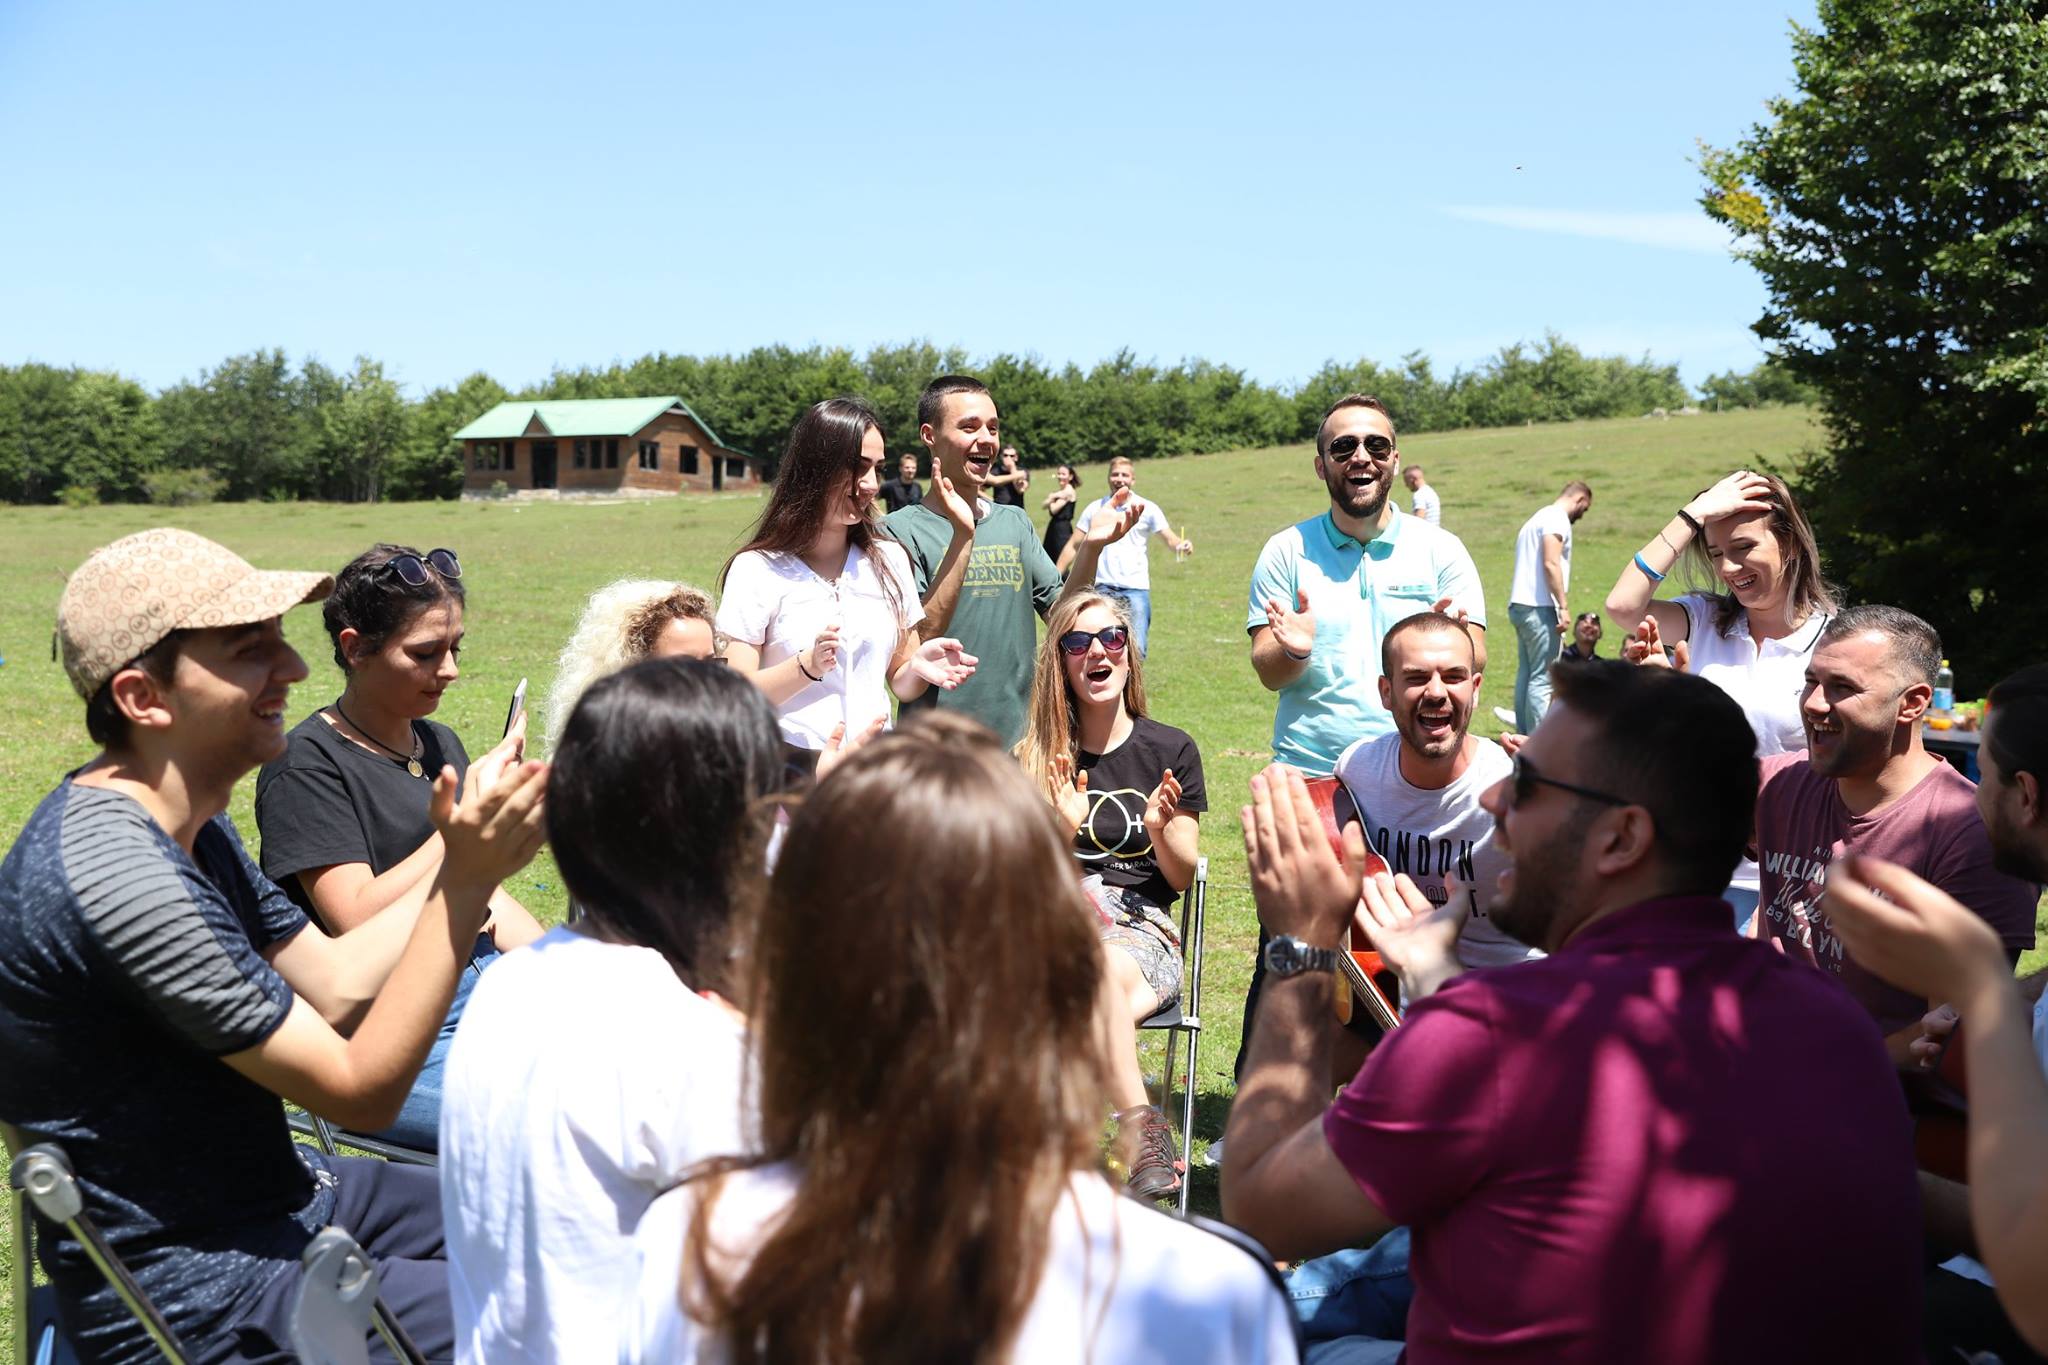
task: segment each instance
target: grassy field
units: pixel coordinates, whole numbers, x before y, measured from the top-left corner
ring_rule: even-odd
[[[66,574],[100,543],[166,520],[220,540],[262,567],[334,569],[375,540],[455,548],[462,557],[470,597],[462,677],[439,713],[476,752],[494,738],[512,688],[522,676],[543,696],[559,650],[590,591],[619,576],[677,577],[708,585],[761,507],[757,496],[733,495],[593,506],[572,504],[231,505],[167,513],[144,507],[0,510],[0,846],[7,845],[60,773],[90,756],[80,705],[49,654],[55,607]],[[1222,1132],[1256,927],[1234,815],[1250,775],[1267,760],[1274,702],[1250,670],[1244,625],[1248,574],[1267,537],[1328,505],[1305,446],[1147,462],[1138,484],[1198,546],[1195,557],[1179,564],[1162,548],[1153,555],[1155,621],[1147,673],[1155,717],[1189,731],[1202,746],[1213,807],[1202,832],[1211,881],[1198,1135],[1204,1142]],[[1514,652],[1505,612],[1514,533],[1570,477],[1589,481],[1596,502],[1577,528],[1572,589],[1574,609],[1597,608],[1628,557],[1691,494],[1739,466],[1791,469],[1819,435],[1804,410],[1781,410],[1654,420],[1626,420],[1416,436],[1402,441],[1405,462],[1423,464],[1444,502],[1444,524],[1470,547],[1486,588],[1493,670],[1486,677],[1476,730],[1489,735],[1499,728],[1487,710],[1512,698]],[[336,696],[341,684],[315,609],[289,615],[287,631],[313,670],[292,701],[293,719]],[[546,922],[560,920],[565,898],[545,854],[512,887]],[[238,790],[232,813],[253,844],[252,777]],[[1214,1207],[1213,1172],[1197,1170],[1197,1199]],[[1084,470],[1086,498],[1106,490],[1103,466]],[[1042,474],[1030,490],[1034,505],[1052,485]]]

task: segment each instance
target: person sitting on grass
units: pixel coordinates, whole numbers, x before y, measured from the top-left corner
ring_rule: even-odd
[[[100,549],[69,579],[58,610],[65,665],[100,751],[37,806],[0,868],[0,1119],[67,1151],[91,1216],[195,1360],[285,1360],[303,1249],[322,1225],[345,1227],[377,1263],[383,1298],[429,1359],[446,1359],[453,1349],[436,1173],[426,1168],[327,1156],[292,1140],[281,1098],[361,1129],[384,1128],[396,1118],[434,1041],[498,885],[529,862],[541,843],[546,769],[500,745],[458,777],[449,765],[433,776],[430,815],[441,851],[424,894],[335,937],[306,931],[306,915],[256,867],[225,813],[236,782],[283,751],[287,692],[308,670],[283,637],[281,613],[331,590],[326,573],[258,571],[223,547],[185,531],[157,528]],[[154,1359],[150,1339],[70,1238],[46,1227],[41,1243],[67,1332],[85,1360]]]
[[[444,851],[429,815],[433,777],[447,764],[461,777],[471,761],[455,731],[429,718],[458,677],[465,603],[460,564],[453,552],[379,543],[344,566],[323,606],[323,619],[346,684],[341,695],[291,729],[283,753],[264,765],[257,779],[255,805],[263,869],[323,930],[341,934],[396,906],[413,904],[426,894]],[[432,1053],[395,1125],[379,1135],[428,1153],[436,1149],[447,1050],[477,977],[501,953],[537,939],[543,930],[502,886],[493,893],[493,917],[478,942]],[[511,736],[516,748],[526,732],[522,718]]]
[[[1462,973],[1454,953],[1461,915],[1430,903],[1407,877],[1360,878],[1365,841],[1352,824],[1340,863],[1299,774],[1277,764],[1256,778],[1242,820],[1255,904],[1274,941],[1248,1063],[1230,1115],[1222,1180],[1224,1214],[1283,1258],[1316,1257],[1405,1228],[1412,1241],[1412,1304],[1382,1301],[1402,1267],[1351,1278],[1335,1302],[1315,1301],[1317,1324],[1337,1359],[1389,1360],[1403,1334],[1407,1362],[1903,1362],[1919,1360],[1920,1215],[1908,1114],[1876,1028],[1852,999],[1803,964],[1731,931],[1721,892],[1746,840],[1756,788],[1755,740],[1737,703],[1694,676],[1597,661],[1555,671],[1555,704],[1483,802],[1510,863],[1492,919],[1548,958]],[[1410,1009],[1333,1103],[1328,1093],[1330,970],[1362,898],[1375,946],[1399,972]],[[1757,1313],[1794,1266],[1802,1289],[1797,1312]]]
[[[679,581],[620,579],[591,595],[572,635],[561,651],[546,707],[545,750],[552,755],[571,713],[585,690],[596,681],[642,659],[671,657],[710,658],[718,653],[713,604],[706,592]]]
[[[1199,749],[1189,734],[1148,717],[1141,668],[1127,620],[1119,607],[1101,593],[1086,592],[1061,600],[1050,614],[1033,684],[1027,733],[1015,752],[1060,814],[1098,914],[1111,1000],[1105,1008],[1105,1043],[1111,1062],[1111,1095],[1132,1193],[1151,1199],[1177,1194],[1182,1180],[1166,1117],[1148,1096],[1137,1057],[1136,1025],[1181,996],[1182,950],[1172,904],[1193,882],[1199,851],[1199,815],[1207,806]]]
[[[730,998],[728,926],[762,862],[768,797],[781,783],[783,760],[772,710],[756,688],[723,666],[692,659],[644,661],[592,683],[566,723],[551,769],[547,818],[551,845],[578,918],[503,962],[479,983],[453,1047],[443,1115],[442,1191],[459,1359],[481,1363],[589,1360],[594,1344],[610,1340],[632,1267],[628,1237],[650,1202],[699,1160],[744,1151],[740,1093],[745,1033]]]
[[[1038,791],[987,729],[962,717],[920,716],[847,757],[801,804],[739,965],[758,1066],[759,1152],[715,1162],[654,1203],[636,1230],[637,1289],[620,1307],[619,1362],[910,1361],[1173,1361],[1180,1365],[1262,1365],[1296,1360],[1291,1319],[1265,1258],[1119,1194],[1101,1173],[1099,1152],[1103,1065],[1097,1049],[1102,957],[1066,841]],[[916,830],[921,848],[915,860],[875,860],[874,830]]]

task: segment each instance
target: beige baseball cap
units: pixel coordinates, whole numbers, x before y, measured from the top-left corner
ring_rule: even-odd
[[[334,588],[334,576],[325,573],[257,570],[225,547],[196,534],[176,528],[155,528],[127,536],[95,551],[69,579],[58,606],[58,628],[66,671],[78,695],[88,700],[115,673],[176,630],[245,625],[271,619],[300,604],[325,598]]]

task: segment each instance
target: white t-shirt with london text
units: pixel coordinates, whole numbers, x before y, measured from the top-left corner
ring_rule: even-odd
[[[1458,944],[1458,958],[1470,968],[1503,965],[1543,956],[1542,952],[1510,937],[1495,925],[1489,912],[1498,895],[1498,877],[1511,863],[1509,856],[1494,846],[1495,820],[1479,805],[1482,794],[1512,772],[1512,760],[1495,742],[1477,741],[1465,772],[1444,788],[1432,790],[1414,786],[1400,773],[1398,761],[1402,740],[1398,731],[1352,744],[1340,757],[1335,771],[1363,814],[1369,842],[1388,862],[1390,873],[1408,875],[1433,905],[1444,905],[1454,880],[1459,894],[1467,897],[1471,912]]]
[[[1044,1271],[1010,1353],[1014,1365],[1119,1365],[1131,1361],[1170,1362],[1174,1365],[1277,1365],[1298,1360],[1291,1309],[1260,1263],[1238,1246],[1117,1194],[1100,1175],[1076,1174],[1055,1210]],[[635,1236],[638,1286],[620,1303],[619,1365],[710,1365],[730,1359],[721,1340],[683,1312],[679,1300],[687,1232],[699,1191],[687,1185],[662,1196],[649,1210]],[[727,1177],[714,1206],[709,1233],[714,1274],[735,1274],[796,1191],[796,1175],[786,1164]]]
[[[650,949],[606,943],[563,926],[496,962],[475,987],[448,1057],[440,1129],[440,1188],[458,1359],[465,1362],[561,1362],[605,1359],[617,1333],[617,1306],[634,1273],[630,1232],[656,1196],[701,1160],[740,1151],[747,1125],[740,1109],[746,1035],[736,1016],[690,991],[661,956]]]
[[[1566,509],[1552,501],[1528,519],[1518,531],[1509,601],[1511,605],[1546,607],[1556,605],[1543,570],[1543,538],[1554,535],[1562,539],[1562,586],[1569,591],[1573,525]]]

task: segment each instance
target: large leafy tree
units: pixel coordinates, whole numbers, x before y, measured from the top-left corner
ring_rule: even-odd
[[[1976,692],[2013,667],[2041,656],[2048,606],[2037,545],[2048,513],[2048,125],[2048,5],[2039,0],[1820,0],[1817,28],[1793,30],[1797,93],[1771,103],[1767,119],[1732,149],[1703,149],[1706,211],[1735,231],[1741,252],[1766,282],[1769,306],[1755,327],[1787,372],[1822,395],[1828,447],[1804,468],[1801,488],[1830,566],[1854,599],[1904,605],[1936,625],[1958,663],[1964,692]]]

